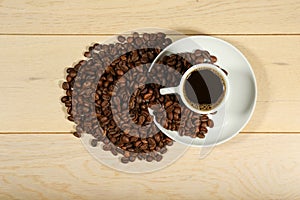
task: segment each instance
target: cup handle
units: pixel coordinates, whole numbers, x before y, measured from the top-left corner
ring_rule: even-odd
[[[176,93],[179,94],[179,86],[175,87],[164,88],[160,89],[160,93],[161,95],[172,94]]]

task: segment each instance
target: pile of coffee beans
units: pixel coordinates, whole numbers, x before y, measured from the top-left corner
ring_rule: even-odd
[[[147,109],[153,108],[157,120],[164,128],[178,131],[180,135],[203,138],[210,128],[214,127],[214,122],[206,115],[200,115],[191,111],[181,103],[181,99],[174,94],[160,96],[159,89],[163,87],[179,85],[180,77],[187,69],[195,64],[206,62],[216,62],[216,57],[212,56],[206,51],[197,50],[191,53],[183,53],[166,56],[159,60],[149,73],[149,67],[160,52],[173,41],[163,33],[146,33],[140,34],[135,31],[132,35],[126,36],[121,35],[117,37],[118,42],[111,44],[93,44],[84,55],[87,59],[79,62],[73,67],[67,69],[66,83],[61,84],[66,93],[61,99],[67,110],[69,120],[75,122],[76,126],[75,136],[80,138],[83,133],[91,134],[93,138],[90,143],[94,147],[101,145],[104,151],[109,151],[114,155],[122,154],[121,163],[133,162],[137,159],[150,161],[161,161],[162,155],[167,152],[167,147],[172,145],[173,141],[159,130],[155,125]],[[158,79],[160,84],[155,83]],[[173,73],[175,70],[179,74]]]

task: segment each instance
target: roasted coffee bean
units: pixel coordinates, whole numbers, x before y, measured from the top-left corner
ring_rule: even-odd
[[[202,133],[206,134],[208,131],[206,127],[201,127],[200,129],[200,133]]]
[[[163,154],[167,152],[167,148],[163,147],[162,149],[161,147],[160,153]]]
[[[213,120],[209,119],[207,122],[207,124],[209,128],[213,128],[214,127],[214,123]]]
[[[171,101],[167,101],[165,104],[165,108],[167,108],[173,104],[173,102]]]
[[[115,146],[114,148],[110,148],[112,149],[110,150],[113,155],[116,156],[118,155],[118,151],[117,153]]]
[[[129,143],[130,140],[129,139],[126,135],[124,135],[121,137],[121,141],[124,143]]]
[[[129,159],[130,162],[134,162],[136,159],[136,157],[134,156],[130,156]]]
[[[154,135],[154,138],[156,142],[158,142],[162,139],[161,138],[159,134],[155,134],[157,135]]]
[[[92,57],[92,54],[89,52],[85,52],[84,55],[85,57],[90,58]]]
[[[201,116],[200,120],[203,122],[207,122],[209,118],[208,117],[207,115],[202,115],[204,116]]]
[[[64,103],[68,101],[69,101],[69,97],[68,96],[64,96],[61,98],[61,102]]]
[[[153,138],[149,138],[148,140],[149,146],[154,146],[155,149],[156,143],[156,142]]]
[[[119,69],[119,70],[116,71],[117,75],[121,76],[125,73],[123,71]]]
[[[91,141],[91,145],[92,147],[96,147],[98,142],[96,139],[92,139]]]
[[[218,62],[217,61],[217,57],[211,55],[211,57],[210,55],[212,63]]]
[[[121,148],[116,148],[116,151],[121,154],[124,154],[124,150],[120,149]]]
[[[133,42],[133,37],[127,37],[127,41],[129,44]]]
[[[104,151],[110,151],[111,149],[111,145],[107,144],[104,144],[102,148]]]
[[[163,156],[158,154],[155,156],[155,160],[158,162],[160,162],[162,160]]]
[[[152,94],[148,93],[143,96],[144,100],[149,100],[152,96]]]
[[[125,151],[124,153],[124,157],[129,158],[130,156],[130,152],[129,151]]]
[[[129,162],[129,159],[125,157],[122,157],[121,160],[121,162],[125,164]]]
[[[77,76],[77,71],[73,69],[73,71],[72,69],[69,73],[69,77],[70,76],[73,78]]]
[[[143,43],[143,39],[138,37],[135,39],[135,43],[137,46],[141,46]]]
[[[73,122],[74,120],[73,116],[68,116],[67,118],[68,120]]]
[[[119,42],[123,43],[126,39],[124,36],[120,35],[121,36],[117,36],[119,37],[117,38]]]
[[[134,32],[132,33],[133,37],[134,38],[138,38],[139,37],[139,33],[138,32]]]
[[[147,154],[146,161],[148,162],[152,162],[154,158],[152,156],[148,155]]]
[[[204,133],[200,133],[202,132],[198,133],[197,132],[197,137],[201,138],[205,138],[205,137]]]
[[[67,82],[63,82],[62,87],[64,90],[68,90],[70,87],[69,88],[69,83]]]
[[[73,92],[71,91],[73,90],[67,90],[66,93],[67,96],[71,97]]]
[[[78,138],[82,137],[81,136],[81,134],[77,132],[74,132],[73,135]]]

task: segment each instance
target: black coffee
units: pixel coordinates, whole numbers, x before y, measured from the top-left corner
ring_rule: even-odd
[[[208,110],[212,109],[219,104],[223,97],[224,92],[225,88],[224,86],[224,82],[220,76],[214,71],[210,69],[203,69],[199,70],[195,70],[188,76],[184,85],[184,93],[187,100],[191,105],[197,109],[204,110]]]

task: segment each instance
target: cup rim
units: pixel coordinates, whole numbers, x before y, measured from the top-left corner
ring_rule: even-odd
[[[197,113],[202,114],[209,114],[214,112],[224,105],[228,98],[229,90],[229,85],[228,76],[217,66],[213,64],[209,63],[200,63],[202,64],[198,64],[194,65],[187,70],[183,75],[180,82],[178,90],[180,94],[182,100],[185,105],[191,110]],[[224,81],[226,89],[225,92],[223,99],[216,107],[208,111],[205,111],[199,110],[195,108],[187,101],[183,91],[184,85],[185,82],[188,75],[193,71],[202,68],[208,68],[217,71]]]

